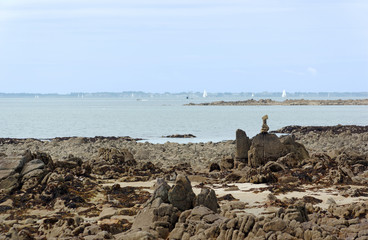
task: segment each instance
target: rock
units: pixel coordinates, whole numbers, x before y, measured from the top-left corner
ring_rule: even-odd
[[[217,212],[217,210],[219,207],[216,195],[213,189],[203,188],[202,187],[200,194],[199,193],[197,197],[196,195],[195,204],[194,206],[204,206],[210,209],[215,212]]]
[[[280,157],[277,161],[277,163],[279,163],[289,168],[293,168],[297,167],[300,162],[299,158],[297,156],[294,152],[291,152],[284,156]]]
[[[231,157],[223,157],[220,163],[220,167],[222,171],[232,169],[234,168],[234,159]]]
[[[103,209],[99,215],[99,220],[104,220],[102,219],[110,218],[116,214],[117,212],[117,210],[113,208],[103,208]]]
[[[98,154],[99,158],[90,160],[86,166],[91,166],[91,172],[95,174],[102,175],[106,178],[118,178],[120,173],[121,174],[128,172],[132,170],[131,168],[137,166],[137,162],[135,160],[133,156],[127,149],[105,148],[100,148]]]
[[[216,171],[220,171],[221,169],[219,165],[220,164],[215,163],[211,163],[209,172]]]
[[[236,154],[235,156],[236,160],[242,162],[247,163],[248,159],[248,152],[250,148],[251,144],[251,142],[244,131],[240,129],[237,129],[236,134]]]
[[[281,231],[285,229],[287,225],[287,223],[281,219],[277,218],[276,218],[269,222],[265,223],[264,227],[263,225],[263,229],[265,232],[274,231]]]
[[[179,222],[175,226],[168,237],[168,239],[178,240],[181,239],[215,239],[219,234],[219,225],[227,220],[218,214],[212,213],[214,212],[206,207],[202,206],[198,206],[193,209],[185,211],[179,216]]]
[[[266,170],[264,171],[276,172],[283,171],[287,169],[283,164],[272,161],[268,161],[270,162],[267,162],[263,168]]]
[[[105,219],[101,221],[100,221],[97,223],[101,229],[108,232],[112,234],[117,234],[122,232],[127,229],[124,228],[124,223],[125,225],[128,221],[124,219]]]
[[[309,154],[304,145],[295,141],[295,136],[293,135],[289,135],[281,139],[281,141],[287,150],[288,153],[293,153],[295,158],[298,160],[301,160],[309,158]]]
[[[43,161],[38,159],[34,159],[29,162],[26,163],[23,168],[21,172],[21,173],[23,176],[35,170],[40,169],[44,169],[45,167],[45,165]]]
[[[2,192],[7,195],[8,194],[9,194],[14,190],[19,187],[19,174],[17,173],[14,174],[0,181],[0,192]]]
[[[155,186],[155,190],[152,196],[151,201],[151,202],[157,198],[161,198],[162,201],[166,203],[168,203],[169,202],[168,197],[168,193],[170,189],[170,187],[163,178],[158,178],[156,183]]]
[[[265,164],[269,161],[276,161],[280,157],[287,154],[287,151],[285,147],[281,142],[277,136],[273,134],[268,134],[262,133],[264,134],[259,134],[254,137],[252,141],[252,144],[248,153],[248,165],[251,167],[257,167],[261,166]]]
[[[176,179],[175,185],[169,190],[168,195],[168,199],[171,204],[175,207],[182,211],[192,208],[194,203],[195,195],[192,189],[192,188],[191,184],[189,180],[186,176],[179,174]]]
[[[113,237],[118,240],[155,240],[159,239],[153,234],[151,232],[139,230],[134,230],[136,231],[130,231],[132,232],[118,234]]]
[[[12,175],[17,172],[20,172],[23,167],[25,163],[25,158],[23,157],[0,157],[0,181]]]
[[[268,115],[264,115],[262,118],[263,122],[262,126],[261,133],[267,133],[269,129],[268,125],[267,124]]]
[[[56,168],[71,169],[73,169],[81,166],[83,162],[82,161],[80,158],[76,157],[75,157],[71,154],[70,154],[67,159],[60,160],[55,162],[54,164]]]

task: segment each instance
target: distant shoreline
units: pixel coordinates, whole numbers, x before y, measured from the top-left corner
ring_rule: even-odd
[[[185,104],[185,106],[271,106],[275,105],[288,106],[292,106],[297,105],[295,106],[310,105],[368,105],[368,99],[352,99],[344,100],[340,99],[336,100],[317,100],[295,99],[287,99],[283,101],[277,101],[270,99],[262,99],[258,100],[250,99],[251,100],[237,101],[218,101],[206,103],[193,103]]]

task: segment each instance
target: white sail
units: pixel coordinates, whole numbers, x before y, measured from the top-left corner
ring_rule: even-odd
[[[287,97],[286,96],[286,92],[287,91],[283,90],[282,95],[283,98]]]
[[[205,89],[203,93],[203,98],[206,98],[208,95]]]

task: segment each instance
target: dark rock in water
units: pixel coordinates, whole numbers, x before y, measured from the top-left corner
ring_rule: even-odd
[[[192,134],[172,134],[174,135],[162,136],[165,138],[195,138],[197,137]]]
[[[215,212],[217,212],[217,210],[219,207],[216,195],[213,189],[203,188],[198,196],[196,196],[195,202],[195,206],[204,206],[210,209]]]
[[[220,171],[221,169],[219,165],[220,164],[214,163],[213,162],[210,166],[210,168],[209,172],[216,171]]]
[[[240,129],[239,128],[236,132],[236,154],[235,156],[236,160],[242,162],[247,163],[248,159],[248,152],[250,148],[251,144],[251,142],[244,131]]]
[[[277,136],[273,134],[262,133],[255,136],[252,141],[252,144],[248,153],[248,165],[251,167],[257,167],[262,166],[269,161],[276,161],[280,157],[287,154],[287,150],[285,146],[281,142]]]
[[[195,195],[192,189],[192,188],[191,184],[189,180],[186,176],[179,174],[176,179],[175,185],[169,190],[168,195],[168,199],[171,204],[175,207],[182,211],[192,208],[194,203]]]

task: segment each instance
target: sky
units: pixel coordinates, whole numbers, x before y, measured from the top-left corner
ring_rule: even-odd
[[[368,0],[174,0],[0,0],[0,92],[19,93],[121,92],[125,91],[166,92],[200,91],[215,92],[279,92],[284,89],[288,92],[356,92],[368,91]]]

